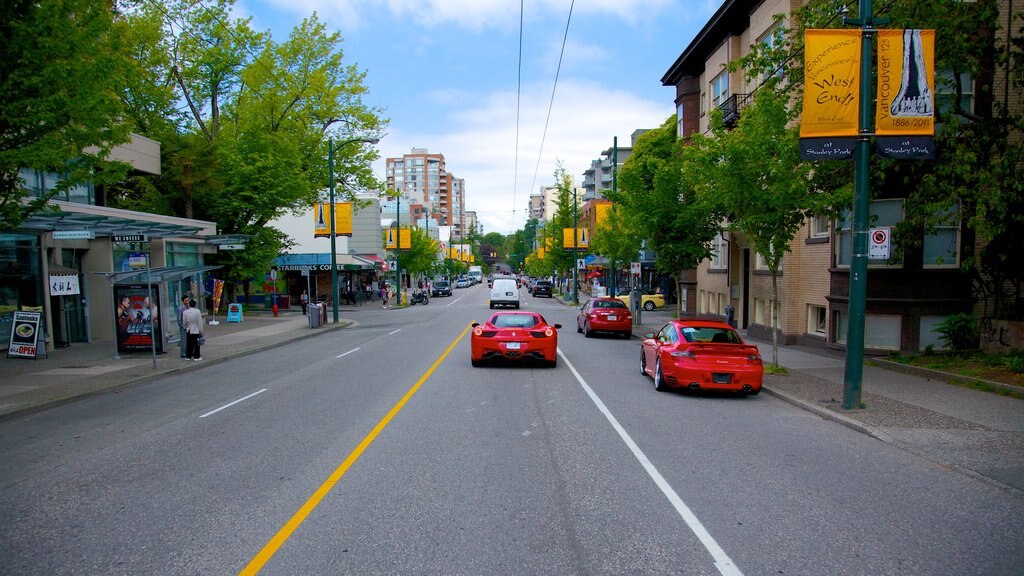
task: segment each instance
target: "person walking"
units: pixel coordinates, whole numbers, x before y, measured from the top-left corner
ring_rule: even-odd
[[[390,292],[390,287],[388,284],[384,284],[381,289],[381,293],[382,301],[383,305],[381,306],[385,309],[389,308]]]
[[[302,309],[302,314],[307,316],[307,310],[309,299],[309,297],[307,292],[304,288],[300,296],[300,301]]]
[[[202,333],[203,321],[201,311],[197,308],[197,304],[195,300],[190,300],[188,309],[182,315],[184,320],[187,336],[186,359],[196,361],[202,361],[201,351],[199,343],[199,339]]]
[[[186,358],[187,336],[183,315],[183,313],[189,309],[189,304],[190,298],[187,294],[181,297],[181,302],[177,308],[177,318],[179,329],[179,350],[181,358]]]

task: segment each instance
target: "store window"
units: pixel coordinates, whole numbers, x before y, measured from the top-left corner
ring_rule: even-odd
[[[38,237],[32,235],[0,234],[0,336],[8,342],[15,310],[44,312],[44,294],[40,264],[41,260],[41,250]]]
[[[901,325],[902,317],[894,315],[865,315],[864,346],[867,348],[883,350],[900,350]],[[848,330],[848,314],[836,311],[836,342],[846,345]]]
[[[931,233],[925,232],[923,246],[923,268],[957,268],[959,264],[960,224],[959,216],[960,208],[958,204],[938,215],[939,222]]]

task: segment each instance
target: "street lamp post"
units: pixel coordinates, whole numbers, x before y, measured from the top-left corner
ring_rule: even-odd
[[[339,301],[336,249],[335,194],[334,165],[334,146],[333,139],[329,139],[329,180],[330,202],[330,239],[331,261],[331,290],[333,321],[336,325],[339,321],[338,299]],[[356,143],[364,143],[375,144],[379,143],[379,138],[352,138],[342,142],[338,145],[339,149],[349,144]]]
[[[572,264],[573,272],[573,300],[574,306],[579,306],[578,291],[578,235],[577,228],[578,224],[577,203],[577,192],[574,185],[573,190],[573,260]]]

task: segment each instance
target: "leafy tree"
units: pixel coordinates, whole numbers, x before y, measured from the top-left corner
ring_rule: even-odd
[[[705,171],[715,156],[714,141],[703,137],[694,137],[694,146],[685,146],[675,135],[675,117],[670,117],[659,127],[641,135],[618,177],[618,191],[607,196],[615,203],[627,228],[647,240],[647,246],[656,252],[656,267],[663,272],[679,276],[683,270],[695,268],[700,261],[712,257],[711,242],[719,232],[721,216],[715,205],[705,203],[709,196],[699,192],[711,177]]]
[[[31,214],[43,208],[47,201],[75,186],[90,182],[104,184],[122,179],[129,169],[128,164],[106,160],[113,146],[128,142],[131,126],[123,121],[127,111],[122,97],[128,85],[139,81],[140,70],[129,50],[126,27],[109,2],[97,0],[6,0],[0,9],[0,35],[5,39],[0,45],[0,228],[13,229]],[[64,175],[61,182],[38,198],[25,202],[26,193],[21,187],[19,172],[22,167]]]
[[[617,268],[617,263],[633,261],[640,249],[643,240],[640,233],[631,228],[626,218],[620,214],[618,207],[613,204],[607,215],[606,220],[594,232],[590,240],[590,251],[609,258],[613,271]]]
[[[410,231],[410,249],[402,252],[401,257],[401,268],[406,270],[410,278],[431,273],[437,266],[439,246],[437,242],[428,236],[427,230],[413,227]]]

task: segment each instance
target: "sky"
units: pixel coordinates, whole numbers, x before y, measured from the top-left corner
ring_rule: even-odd
[[[674,113],[674,88],[661,85],[660,79],[721,4],[721,0],[543,0],[238,0],[234,8],[238,16],[252,16],[254,29],[271,32],[275,40],[284,41],[294,26],[314,12],[330,29],[342,33],[344,60],[366,73],[364,102],[381,109],[391,123],[377,147],[382,158],[374,164],[375,173],[383,180],[385,158],[402,156],[415,147],[444,154],[448,172],[465,180],[466,210],[476,211],[484,232],[509,233],[524,226],[530,193],[555,182],[553,174],[560,163],[581,186],[584,172],[616,138],[628,147],[633,130],[658,126]],[[522,56],[520,65],[520,22],[522,17]]]

